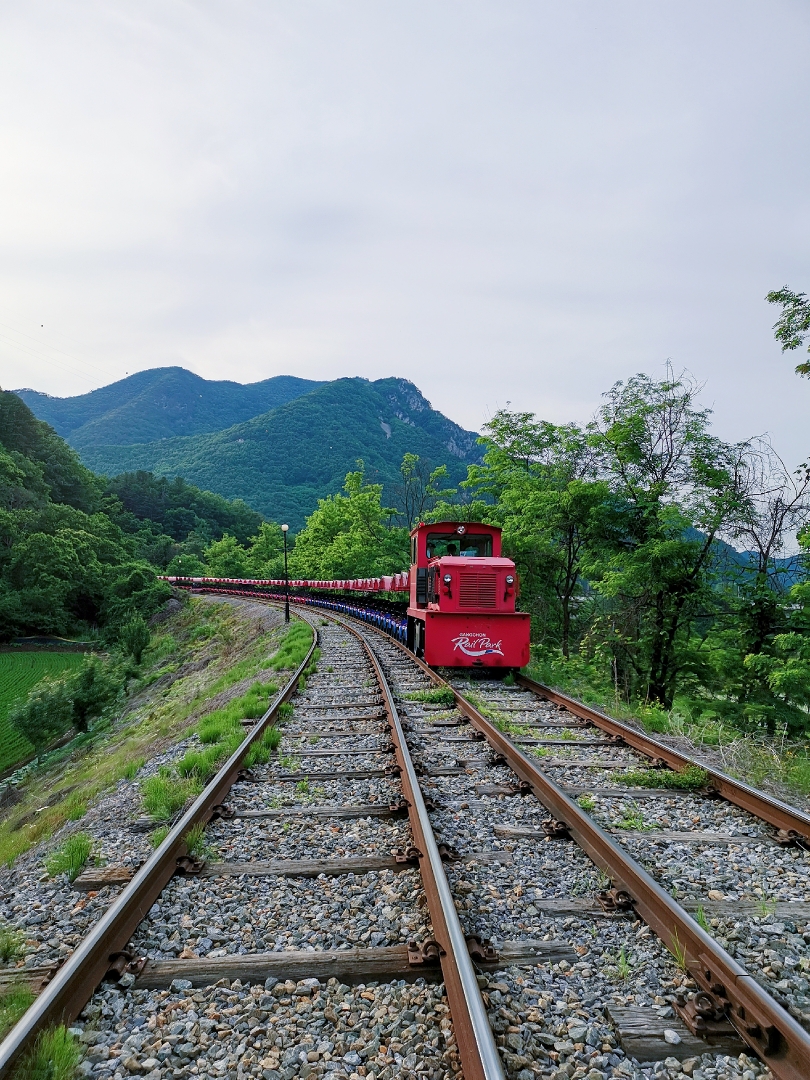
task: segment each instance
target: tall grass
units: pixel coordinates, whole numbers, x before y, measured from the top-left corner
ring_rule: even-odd
[[[77,1042],[64,1026],[40,1033],[35,1046],[24,1054],[13,1074],[15,1080],[72,1080],[77,1066],[81,1059],[81,1051]]]
[[[267,663],[267,667],[273,670],[295,670],[303,661],[312,643],[313,631],[311,626],[304,622],[296,622],[291,624],[276,653]]]
[[[201,793],[203,785],[196,777],[182,778],[174,777],[162,770],[158,775],[146,779],[141,785],[144,807],[149,815],[157,822],[170,820],[186,803],[189,799]]]
[[[24,1013],[35,1000],[35,995],[27,988],[23,986],[13,986],[0,995],[0,1039],[4,1038],[8,1031],[14,1026]]]
[[[71,882],[79,875],[89,859],[92,848],[92,839],[87,833],[78,833],[69,837],[45,859],[45,866],[50,876],[54,877],[65,872]]]

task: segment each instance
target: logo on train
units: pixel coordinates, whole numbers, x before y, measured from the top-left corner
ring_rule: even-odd
[[[452,639],[454,650],[459,650],[468,656],[477,657],[493,654],[504,655],[501,646],[503,641],[492,642],[487,635],[480,633],[463,633]]]

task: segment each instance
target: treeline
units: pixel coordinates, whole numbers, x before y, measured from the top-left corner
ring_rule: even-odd
[[[99,633],[108,640],[117,640],[123,626],[136,615],[148,620],[172,592],[156,575],[184,553],[199,553],[227,533],[245,540],[260,527],[262,518],[245,505],[197,489],[181,480],[171,481],[142,473],[122,475],[109,481],[86,470],[72,449],[44,422],[37,420],[16,394],[0,391],[0,641],[27,634],[85,635]]]
[[[593,678],[625,699],[671,707],[677,695],[686,695],[697,709],[750,729],[805,728],[810,706],[810,590],[805,553],[810,545],[810,469],[789,470],[765,439],[728,444],[711,433],[710,412],[697,406],[697,386],[688,378],[672,376],[659,382],[640,374],[610,389],[595,419],[587,426],[550,424],[529,413],[500,410],[483,431],[484,464],[472,467],[457,491],[440,488],[445,475],[407,454],[395,508],[382,505],[382,486],[366,483],[362,467],[347,476],[343,493],[323,500],[296,539],[290,558],[291,575],[323,578],[391,573],[408,565],[407,528],[416,520],[482,520],[503,527],[505,552],[515,559],[522,578],[521,607],[531,612],[536,656],[589,665]],[[281,576],[280,528],[265,522],[256,542],[243,545],[230,536],[207,547],[196,569],[223,576]]]

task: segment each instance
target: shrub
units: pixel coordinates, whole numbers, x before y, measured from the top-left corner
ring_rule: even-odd
[[[71,882],[81,873],[90,855],[92,848],[92,839],[87,833],[78,833],[69,837],[45,859],[45,866],[50,876],[54,877],[61,873],[66,873]]]
[[[35,748],[39,756],[52,741],[70,728],[73,721],[73,706],[64,681],[43,680],[32,689],[25,701],[12,708],[9,714],[9,721]]]
[[[121,625],[119,632],[119,640],[125,652],[133,657],[136,664],[140,664],[142,656],[150,641],[150,632],[146,623],[141,615],[136,615]]]

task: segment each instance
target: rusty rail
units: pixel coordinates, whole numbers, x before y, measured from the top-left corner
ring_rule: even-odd
[[[114,967],[119,976],[138,961],[124,952],[130,938],[177,869],[178,861],[187,855],[185,837],[192,825],[209,821],[212,808],[220,803],[237,778],[244,759],[253,744],[275,721],[279,707],[292,695],[318,644],[318,631],[313,625],[313,642],[304,660],[265,713],[200,795],[172,828],[164,840],[62,966],[0,1045],[0,1077],[7,1075],[19,1055],[32,1044],[39,1032],[53,1025],[68,1022],[76,1018],[97,987]]]
[[[645,921],[707,996],[724,1012],[744,1041],[769,1066],[777,1080],[806,1080],[810,1073],[810,1034],[672,898],[633,858],[603,830],[575,802],[456,689],[394,639],[384,635],[438,685],[452,689],[458,708],[498,754],[502,754],[511,769],[557,820],[598,867],[610,877],[616,898],[629,904],[634,912]],[[644,736],[605,716],[604,721],[618,726],[617,735],[632,734],[635,742],[643,742]],[[769,798],[723,775],[708,771],[727,780],[730,787],[740,787],[769,804]],[[778,802],[777,806],[801,819],[804,814]],[[684,755],[675,755],[685,764],[702,764]],[[649,739],[657,748],[666,749],[669,755],[676,753]],[[569,705],[564,695],[558,695],[561,704]],[[597,712],[580,705],[586,713]]]
[[[596,709],[523,675],[517,675],[517,682],[537,695],[564,707],[575,715],[592,723],[603,731],[621,738],[626,744],[645,756],[662,761],[678,772],[693,765],[705,771],[710,778],[712,790],[723,798],[775,827],[788,837],[793,834],[810,840],[810,815],[725,774],[694,757],[676,750],[662,742],[619,721]]]
[[[342,625],[360,640],[373,667],[384,697],[384,705],[399,766],[404,797],[408,804],[408,814],[420,872],[425,892],[464,1076],[466,1080],[504,1080],[503,1068],[479,989],[466,938],[462,929],[415,770],[392,693],[378,660],[363,634],[332,614],[325,614]]]

